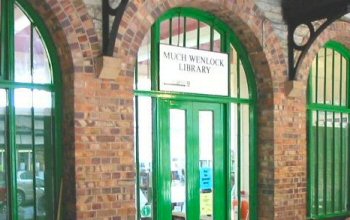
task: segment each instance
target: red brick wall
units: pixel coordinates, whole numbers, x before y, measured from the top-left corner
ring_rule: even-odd
[[[133,136],[133,100],[132,75],[127,76],[121,74],[114,80],[108,80],[98,79],[96,57],[101,55],[100,45],[91,19],[88,14],[85,6],[81,0],[48,0],[44,1],[32,0],[31,2],[49,28],[59,51],[59,55],[61,63],[64,92],[63,108],[64,114],[64,180],[63,219],[133,219],[135,215],[135,174]]]
[[[305,191],[300,190],[299,182],[303,181],[305,187],[305,178],[300,178],[296,181],[294,177],[286,176],[278,168],[274,160],[290,159],[281,157],[287,149],[283,143],[286,139],[290,141],[295,140],[295,136],[288,136],[290,131],[298,133],[301,128],[292,130],[294,125],[290,123],[286,124],[280,120],[289,112],[287,106],[294,106],[294,99],[290,100],[284,95],[284,83],[287,79],[287,73],[286,58],[280,40],[276,36],[272,27],[252,1],[205,1],[201,0],[191,1],[166,1],[132,1],[126,11],[121,23],[113,56],[122,60],[123,66],[121,73],[126,73],[132,74],[136,54],[144,35],[158,17],[169,9],[175,7],[195,7],[212,13],[227,23],[237,34],[245,46],[248,52],[255,71],[258,90],[259,128],[259,162],[259,219],[270,220],[285,215],[296,217],[305,216]],[[283,190],[288,187],[282,181],[276,183],[276,179],[295,181],[299,194],[302,194],[303,198],[289,198]],[[305,169],[305,156],[298,161],[292,161]],[[283,201],[288,198],[291,205],[286,206]],[[304,140],[301,147],[305,149],[305,133]],[[302,208],[293,204],[302,203]],[[275,109],[274,104],[282,107]],[[298,110],[292,109],[292,113]]]
[[[113,55],[122,61],[121,71],[116,71],[114,80],[98,79],[95,58],[101,54],[97,37],[91,20],[85,6],[81,0],[29,0],[44,19],[59,50],[64,86],[64,195],[65,219],[114,219],[118,220],[135,219],[135,168],[133,138],[133,73],[134,63],[138,49],[145,34],[156,19],[170,8],[182,6],[196,7],[214,14],[228,24],[236,33],[246,47],[254,69],[258,91],[258,106],[259,128],[258,140],[259,162],[259,219],[269,220],[276,219],[306,219],[306,185],[307,181],[306,128],[306,83],[309,65],[320,47],[329,39],[337,39],[348,44],[349,29],[348,24],[337,23],[333,25],[320,37],[304,60],[298,74],[298,79],[303,85],[299,97],[289,97],[286,92],[287,72],[286,54],[280,39],[276,36],[272,25],[258,9],[252,0],[138,0],[130,1],[121,23]]]

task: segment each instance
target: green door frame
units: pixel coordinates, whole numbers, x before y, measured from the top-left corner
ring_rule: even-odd
[[[217,103],[224,106],[224,116],[226,120],[224,124],[225,130],[230,131],[231,127],[230,123],[231,119],[231,104],[237,105],[238,111],[237,113],[238,123],[242,121],[240,113],[241,106],[249,106],[249,159],[250,163],[249,170],[249,198],[250,208],[249,215],[252,220],[258,219],[258,189],[257,185],[258,169],[257,130],[258,132],[257,117],[257,95],[256,84],[254,74],[248,55],[247,51],[234,32],[223,22],[210,13],[193,8],[173,8],[160,17],[153,25],[151,31],[151,90],[138,90],[137,86],[138,78],[138,69],[137,64],[135,70],[135,89],[134,93],[136,97],[148,97],[152,99],[153,108],[153,149],[152,154],[154,158],[159,156],[157,151],[158,145],[160,123],[161,119],[158,112],[159,102],[160,99],[165,99],[181,101],[186,101],[210,103]],[[184,93],[159,91],[159,56],[160,26],[161,22],[176,16],[182,16],[197,19],[211,26],[211,39],[213,34],[214,29],[220,33],[221,37],[221,51],[229,54],[229,59],[232,59],[230,52],[232,45],[238,54],[237,61],[241,63],[244,73],[240,69],[240,65],[237,64],[238,78],[240,74],[245,74],[247,79],[249,98],[242,97],[238,90],[238,96],[233,96],[231,93],[227,96],[221,96]],[[231,160],[230,152],[225,152],[227,153],[223,161],[225,161],[225,172],[222,177],[226,180],[226,194],[229,195],[230,191],[229,187],[231,183],[229,163]],[[157,201],[159,196],[154,186],[153,197],[153,210],[155,214],[160,212]],[[226,202],[228,213],[226,219],[230,219],[231,210],[228,208],[231,203],[231,198],[227,197]],[[161,165],[159,159],[153,159],[152,169],[155,170]],[[228,146],[235,140],[231,140],[230,134],[226,136]],[[136,152],[139,152],[140,143],[136,140]],[[152,180],[158,182],[159,175],[153,175]],[[139,187],[139,170],[137,170],[137,187]],[[137,112],[140,111],[137,100],[135,106]],[[136,153],[136,161],[139,165],[139,160],[138,153]],[[240,91],[240,84],[238,80],[236,86]],[[137,199],[141,198],[137,189]],[[159,220],[153,214],[153,219]],[[240,186],[240,177],[238,181],[238,186]],[[136,136],[138,133],[138,128],[136,128]],[[138,211],[138,217],[140,220],[140,214]],[[228,81],[231,82],[230,75]],[[139,203],[138,204],[138,210],[140,210]],[[240,164],[237,168],[240,169]],[[240,125],[238,129],[240,132]],[[230,84],[229,91],[231,90]],[[231,149],[227,148],[227,151]]]
[[[156,150],[156,154],[159,158],[155,158],[161,166],[157,167],[155,171],[157,180],[156,185],[158,202],[157,200],[158,208],[157,217],[160,219],[171,220],[171,207],[170,188],[171,178],[170,174],[171,169],[170,164],[170,139],[169,135],[170,127],[170,109],[177,109],[184,110],[186,114],[186,138],[186,195],[186,207],[187,219],[200,219],[200,199],[199,194],[200,190],[199,183],[199,120],[198,113],[201,111],[209,111],[213,113],[213,137],[214,135],[213,144],[213,190],[214,194],[213,205],[213,212],[215,219],[227,219],[226,215],[228,208],[225,201],[228,196],[225,190],[227,186],[224,174],[229,169],[226,165],[225,157],[228,147],[224,122],[224,109],[223,104],[185,101],[167,100],[160,99],[158,102],[158,118],[160,118],[159,137],[159,146]]]

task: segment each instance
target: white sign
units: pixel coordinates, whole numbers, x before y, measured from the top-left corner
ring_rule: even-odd
[[[170,91],[194,93],[217,95],[228,95],[228,54],[193,49],[160,44],[160,49],[160,90],[165,91]]]

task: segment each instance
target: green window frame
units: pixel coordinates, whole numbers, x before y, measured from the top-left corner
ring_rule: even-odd
[[[350,144],[349,115],[350,111],[349,88],[349,81],[350,73],[349,69],[350,53],[349,49],[340,43],[334,41],[330,41],[319,51],[313,62],[309,77],[308,94],[308,197],[308,215],[310,219],[326,219],[350,216]]]
[[[246,219],[246,213],[247,203],[243,203],[245,199],[249,200],[249,219],[257,219],[258,192],[257,187],[257,146],[256,93],[256,85],[252,67],[249,60],[247,52],[235,33],[223,22],[210,13],[192,8],[173,8],[160,17],[155,23],[144,39],[139,51],[135,69],[135,125],[135,137],[137,172],[137,219],[159,219],[156,214],[163,211],[151,208],[158,205],[157,197],[160,195],[156,188],[163,183],[157,175],[158,166],[163,162],[158,161],[160,153],[158,149],[162,133],[159,129],[162,118],[159,107],[163,100],[171,100],[184,102],[188,101],[210,103],[218,103],[223,105],[225,110],[224,122],[226,142],[226,158],[221,158],[226,162],[223,169],[226,195],[230,195],[223,199],[222,208],[227,207],[223,219]],[[160,43],[184,47],[225,53],[229,54],[229,60],[237,65],[229,64],[229,95],[223,96],[163,91],[159,90],[159,47]],[[243,146],[249,147],[247,158],[238,156],[234,162],[231,150],[232,145],[237,145],[237,154],[241,155]],[[152,164],[146,167],[150,172],[149,176],[144,173],[145,165],[140,162],[144,156],[145,152],[152,154]],[[243,172],[247,172],[249,195],[247,199],[243,188]],[[150,185],[150,190],[145,194],[152,197],[148,204],[143,200],[147,200],[141,190],[145,184]],[[200,38],[205,27],[210,34],[207,37],[208,44],[203,46],[205,40]],[[233,205],[231,185],[237,184],[236,201]],[[189,19],[196,26],[190,34],[186,29],[194,28],[186,26]],[[146,144],[142,138],[146,135],[150,136],[151,142]],[[237,180],[236,184],[232,182],[231,176],[235,171]],[[190,35],[197,35],[196,41],[189,41]],[[236,130],[236,139],[230,133],[234,126]],[[249,165],[243,169],[243,160],[249,160]],[[161,33],[167,32],[168,38],[162,40]],[[150,119],[143,116],[142,112],[150,113]],[[234,169],[231,163],[237,163],[237,170]],[[244,121],[248,121],[246,129],[243,125]],[[236,206],[237,210],[233,210],[232,206]],[[222,204],[213,204],[218,207]],[[148,130],[146,134],[142,130]],[[148,145],[147,149],[143,146]],[[216,42],[219,37],[219,43]],[[141,207],[140,203],[145,206]]]
[[[31,219],[56,219],[58,212],[59,193],[62,182],[62,138],[61,79],[59,61],[56,48],[48,30],[41,18],[31,5],[26,0],[0,0],[0,46],[1,50],[0,55],[0,155],[0,219],[8,220]]]

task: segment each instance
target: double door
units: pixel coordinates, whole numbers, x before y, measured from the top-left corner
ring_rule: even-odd
[[[158,146],[156,149],[156,202],[155,204],[157,219],[163,220],[180,219],[194,220],[205,219],[216,219],[221,220],[226,219],[227,207],[227,196],[226,165],[227,146],[226,135],[225,110],[224,104],[188,101],[164,100],[158,100]]]

